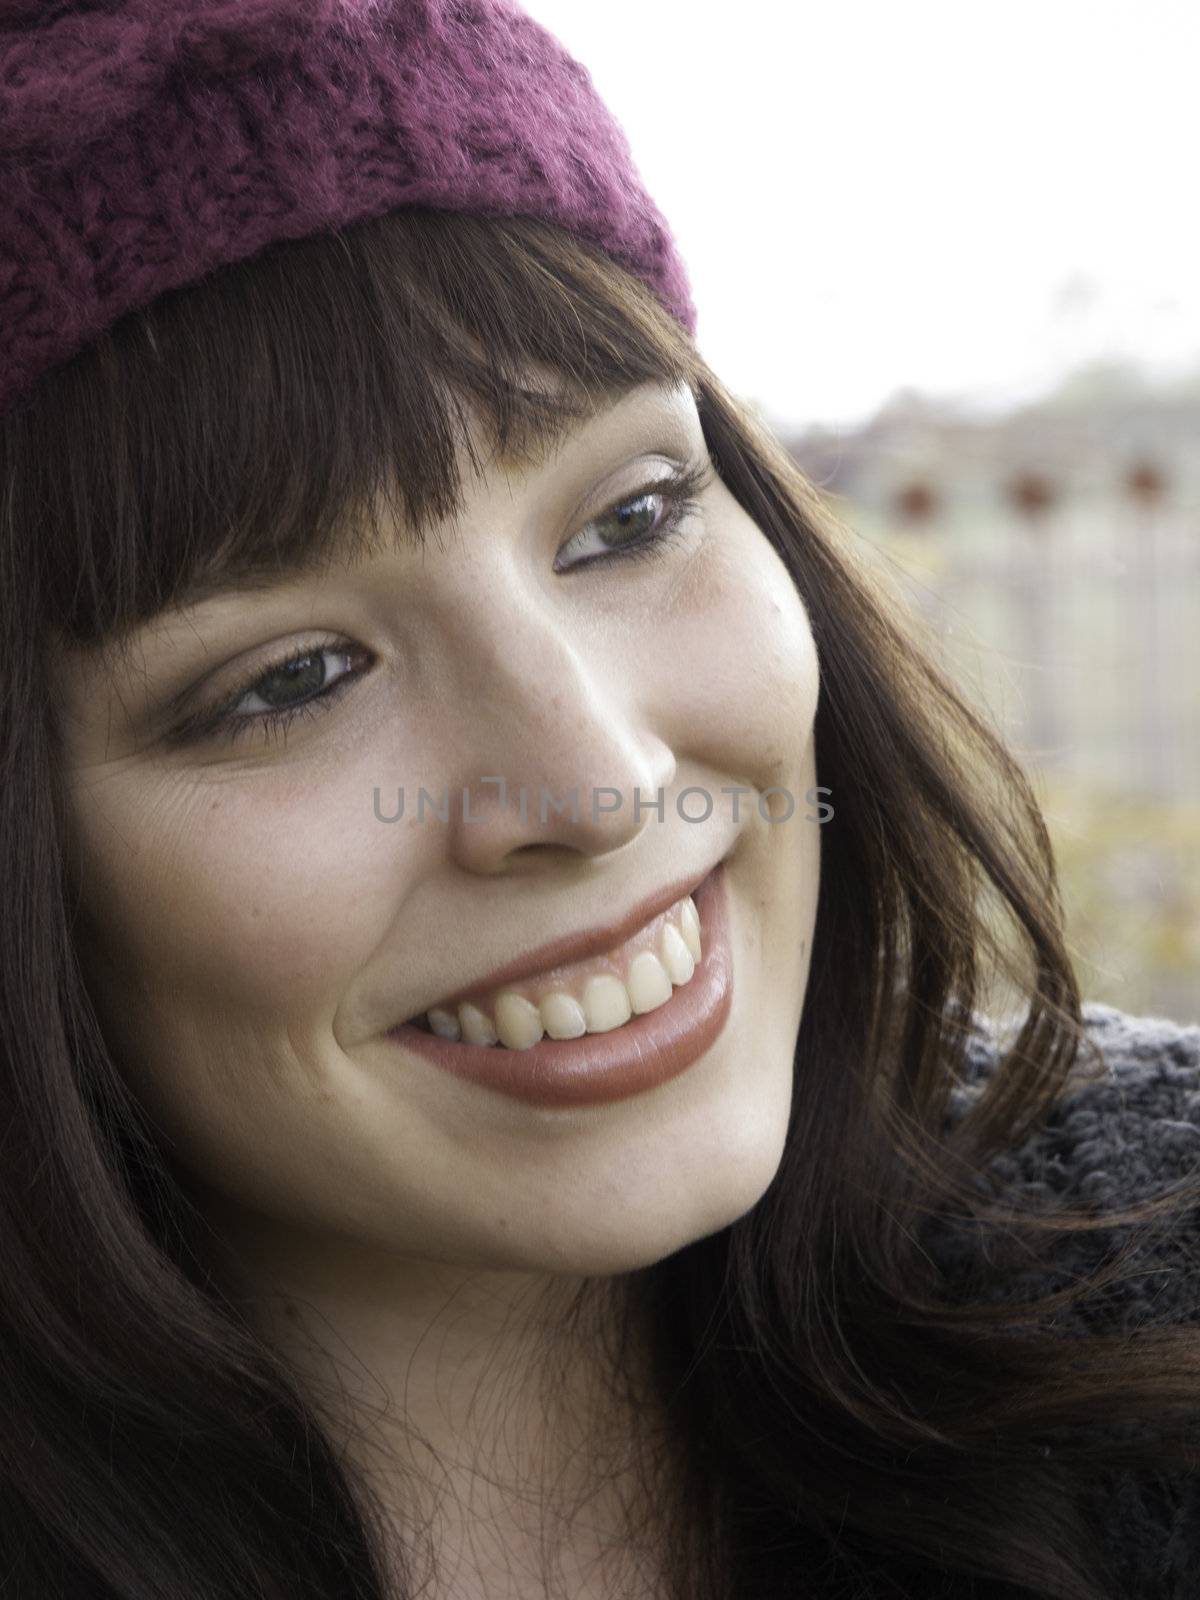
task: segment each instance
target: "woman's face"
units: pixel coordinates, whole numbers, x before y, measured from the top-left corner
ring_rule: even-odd
[[[421,550],[403,537],[383,553],[262,591],[236,588],[154,620],[122,668],[76,654],[56,664],[80,900],[79,951],[116,1058],[215,1216],[292,1249],[320,1241],[451,1264],[592,1274],[644,1266],[743,1215],[771,1182],[783,1147],[818,885],[819,836],[813,732],[818,666],[803,603],[765,537],[716,476],[652,560],[605,553],[660,526],[672,503],[639,491],[707,453],[692,393],[648,385],[583,425],[533,468],[465,473],[466,509]],[[426,1034],[396,1040],[389,1031],[464,990],[496,1008],[489,975],[555,940],[615,926],[661,891],[698,883],[721,861],[731,987],[720,1030],[681,1071],[656,1082],[654,1047],[614,1077],[589,1076],[589,1063],[622,1053],[619,1027],[533,1047],[569,1051],[534,1083],[508,1044],[470,1044],[472,1077],[434,1063]],[[559,993],[599,1023],[632,956],[670,940],[660,919],[639,942],[580,960],[551,983],[509,980],[506,1030]],[[626,1023],[653,1042],[690,985]],[[307,699],[309,713],[268,736],[260,716]],[[224,706],[237,721],[204,731],[205,713]]]

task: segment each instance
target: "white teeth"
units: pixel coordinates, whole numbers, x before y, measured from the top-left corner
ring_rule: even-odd
[[[441,1037],[456,1041],[462,1036],[458,1016],[453,1012],[443,1008],[434,1007],[428,1011],[427,1018],[432,1032]]]
[[[582,1036],[587,1030],[587,1021],[583,1009],[573,997],[563,993],[554,993],[542,999],[539,1010],[546,1033],[553,1039],[570,1039]]]
[[[539,1008],[520,995],[505,992],[495,1001],[495,1021],[501,1042],[509,1049],[526,1049],[537,1043],[543,1036],[544,1031]]]
[[[671,980],[665,967],[653,951],[639,952],[630,965],[625,985],[633,1011],[639,1014],[649,1012],[669,1000],[673,991]]]
[[[624,984],[612,974],[600,974],[589,979],[584,989],[582,1004],[589,1032],[602,1032],[609,1031],[627,1022],[632,1014],[629,995]]]
[[[701,934],[700,922],[697,909],[691,896],[687,896],[682,905],[680,919],[683,937],[695,962],[699,963],[702,957]]]
[[[610,972],[597,974],[586,981],[581,1002],[572,995],[558,991],[544,996],[538,1005],[511,990],[501,993],[494,1002],[495,1023],[484,1010],[466,1001],[454,1008],[432,1006],[425,1016],[431,1032],[445,1039],[479,1045],[501,1045],[510,1049],[527,1049],[545,1037],[563,1040],[609,1031],[628,1022],[632,1016],[655,1010],[670,999],[674,989],[690,981],[702,956],[701,927],[696,905],[689,895],[678,906],[679,927],[667,920],[662,927],[658,953],[645,948],[631,959],[625,982]]]
[[[492,1045],[498,1043],[498,1035],[486,1014],[470,1003],[463,1003],[457,1009],[464,1039],[471,1044]]]
[[[689,981],[695,971],[695,960],[691,951],[683,936],[671,923],[664,926],[660,947],[663,963],[673,984],[682,985]]]

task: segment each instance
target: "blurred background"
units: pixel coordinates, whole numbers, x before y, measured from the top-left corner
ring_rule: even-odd
[[[938,649],[965,689],[991,712],[1035,782],[1060,862],[1071,943],[1085,996],[1135,1012],[1200,1023],[1200,236],[1194,217],[1194,159],[1200,144],[1200,7],[1192,0],[979,0],[845,0],[823,7],[745,0],[732,10],[677,0],[525,1],[526,8],[579,56],[625,128],[642,174],[670,224],[692,275],[701,352],[729,386],[753,404],[934,630]]]

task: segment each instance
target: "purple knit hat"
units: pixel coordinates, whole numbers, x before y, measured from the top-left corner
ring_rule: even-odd
[[[278,240],[300,238],[411,204],[489,215],[524,215],[559,224],[639,276],[691,335],[696,323],[687,275],[664,219],[642,184],[626,139],[582,65],[510,0],[0,0],[0,416],[13,408],[40,375],[78,353],[126,313]]]

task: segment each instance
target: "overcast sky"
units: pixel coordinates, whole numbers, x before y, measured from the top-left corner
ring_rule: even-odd
[[[521,0],[585,65],[629,135],[636,161],[678,239],[697,297],[701,351],[728,384],[760,405],[778,426],[860,421],[902,385],[992,408],[1044,392],[1065,369],[1095,356],[1130,356],[1165,376],[1200,363],[1200,219],[1198,215],[1200,0],[832,0],[743,0],[719,7],[702,0]]]

